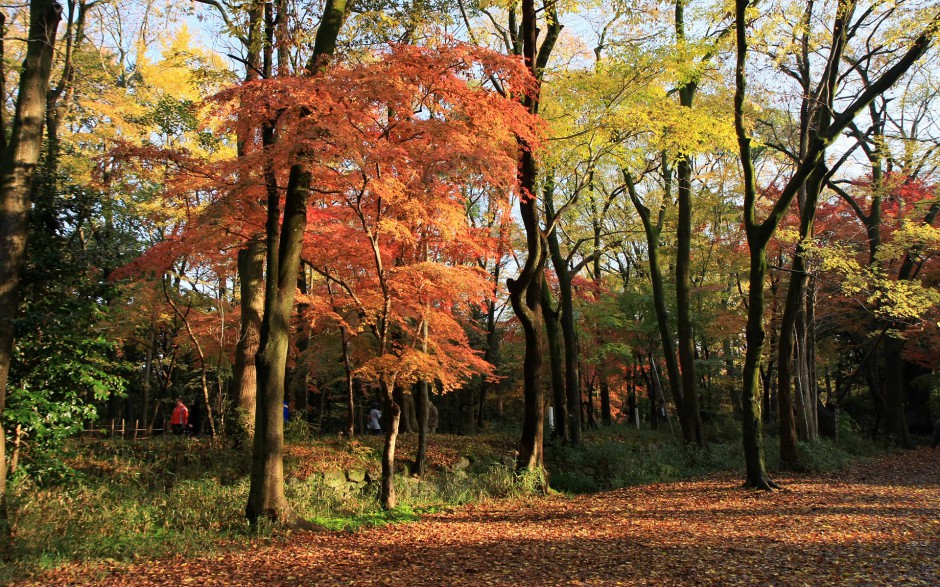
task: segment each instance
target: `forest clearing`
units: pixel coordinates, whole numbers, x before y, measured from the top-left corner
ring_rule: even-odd
[[[940,0],[25,0],[0,9],[0,582],[179,584],[577,584],[937,584],[937,476],[940,405]]]
[[[177,586],[189,584],[211,586],[260,585],[283,586],[318,585],[651,585],[935,585],[940,572],[940,451],[925,449],[892,454],[837,474],[780,478],[786,490],[763,495],[742,489],[734,476],[722,474],[695,481],[663,483],[589,495],[497,500],[421,515],[420,520],[353,532],[302,532],[243,544],[202,556],[178,556],[136,564],[103,563],[68,566],[19,585]]]

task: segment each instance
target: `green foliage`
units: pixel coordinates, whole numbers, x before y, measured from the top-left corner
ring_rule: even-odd
[[[390,510],[365,512],[347,517],[315,517],[312,521],[328,530],[335,531],[357,531],[365,528],[378,527],[390,524],[412,522],[419,520],[420,516],[409,505],[400,505]]]
[[[11,388],[7,406],[3,414],[5,429],[12,433],[11,444],[21,446],[21,466],[38,484],[58,480],[69,471],[62,459],[64,441],[97,419],[96,403],[123,392],[125,383],[121,373],[123,365],[111,358],[115,345],[104,338],[61,332],[45,338],[38,332],[17,339],[14,349],[14,367],[11,374]]]

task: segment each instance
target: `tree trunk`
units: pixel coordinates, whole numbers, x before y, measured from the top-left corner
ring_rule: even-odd
[[[541,306],[541,292],[546,245],[540,228],[536,186],[537,170],[534,155],[528,145],[521,144],[519,166],[519,209],[526,236],[526,259],[518,277],[507,281],[511,304],[523,328],[525,347],[523,366],[524,408],[523,425],[516,465],[516,471],[530,470],[541,472],[543,460],[544,410],[541,377],[543,328]],[[524,61],[536,80],[540,79],[539,64],[536,59],[538,30],[536,25],[537,15],[534,0],[522,0],[521,44]],[[537,81],[535,86],[522,101],[530,113],[538,114],[540,88]],[[551,32],[556,26],[560,31],[560,26],[556,22],[550,30],[544,46],[550,51],[549,39],[553,43]]]
[[[547,224],[556,224],[555,229],[548,232],[547,237],[548,249],[559,285],[560,312],[554,313],[562,326],[564,369],[564,395],[567,403],[563,413],[555,415],[556,422],[561,422],[564,429],[561,437],[575,445],[581,444],[580,418],[571,416],[572,405],[580,402],[579,344],[574,320],[573,295],[571,282],[572,278],[567,259],[562,255],[557,232],[557,216],[554,205],[553,196],[554,184],[549,180],[543,192]]]
[[[258,351],[260,340],[260,331],[264,306],[263,271],[265,259],[264,244],[257,240],[251,240],[247,247],[238,252],[238,271],[240,282],[240,301],[241,311],[239,340],[236,346],[234,372],[236,406],[238,410],[239,427],[248,435],[249,440],[253,438],[256,406],[257,375],[255,357]]]
[[[759,382],[759,368],[765,335],[763,322],[764,296],[763,286],[767,268],[765,243],[754,242],[750,243],[749,304],[746,332],[747,347],[743,370],[743,383],[742,406],[743,440],[746,471],[745,486],[760,489],[771,489],[776,487],[766,473],[762,435],[761,401]]]
[[[559,313],[552,310],[553,302],[547,280],[543,279],[541,288],[542,296],[541,305],[549,354],[549,361],[552,395],[554,436],[562,438],[566,443],[571,440],[567,422],[567,401],[565,383],[565,375],[563,371],[563,358],[562,341],[559,335]]]
[[[401,414],[401,406],[395,401],[393,391],[389,389],[387,383],[382,382],[381,389],[384,410],[383,415],[383,427],[385,431],[385,439],[383,447],[380,502],[383,509],[388,510],[395,508],[398,504],[394,483],[394,472],[395,452]]]
[[[9,537],[9,528],[5,527],[6,490],[6,433],[2,424],[14,337],[14,320],[18,312],[20,271],[24,263],[33,176],[41,152],[46,98],[49,85],[57,29],[61,16],[62,6],[51,0],[30,0],[30,19],[25,57],[20,75],[19,88],[9,142],[5,144],[0,161],[0,522],[4,527],[0,531],[0,542]]]
[[[698,379],[696,375],[694,338],[691,321],[690,276],[691,252],[691,159],[687,156],[681,156],[677,166],[678,192],[678,225],[677,230],[676,289],[678,350],[679,367],[681,371],[682,400],[678,410],[685,443],[703,446],[704,442],[699,402]],[[695,86],[689,83],[680,92],[680,104],[690,108]]]
[[[612,419],[610,399],[610,392],[609,385],[604,366],[600,364],[598,371],[600,403],[601,419],[602,423],[606,426],[612,425]]]
[[[273,168],[266,170],[268,209],[266,228],[267,262],[264,315],[262,319],[259,350],[257,355],[258,375],[257,406],[251,480],[245,516],[254,524],[260,515],[291,526],[302,523],[289,507],[284,496],[283,461],[283,422],[284,378],[289,345],[290,323],[306,221],[307,202],[310,191],[311,176],[299,163],[290,168],[284,206],[284,219],[280,220],[279,197]],[[327,0],[320,26],[316,34],[311,62],[313,74],[334,53],[338,33],[346,17],[346,0]],[[273,143],[274,129],[263,130],[265,144]]]
[[[428,437],[428,426],[430,411],[429,384],[428,380],[420,380],[414,390],[418,432],[418,446],[415,461],[415,475],[422,475],[425,469]],[[428,325],[426,320],[423,320],[421,330],[421,351],[426,354],[428,350]]]
[[[663,276],[659,256],[659,240],[665,216],[665,208],[660,208],[656,225],[652,225],[650,210],[639,199],[631,176],[624,174],[630,197],[642,221],[646,238],[650,277],[653,293],[653,302],[660,338],[663,348],[663,354],[671,394],[678,411],[682,413],[684,404],[683,389],[674,347],[673,337],[670,330]],[[666,199],[670,197],[670,181],[671,171],[668,165],[664,163],[663,175],[667,178],[666,185]],[[683,437],[686,442],[692,442],[694,438],[694,430],[683,427]],[[684,420],[680,420],[680,425],[683,425]]]

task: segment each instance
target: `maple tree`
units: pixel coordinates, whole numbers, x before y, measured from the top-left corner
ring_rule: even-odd
[[[279,174],[283,164],[301,158],[317,195],[311,200],[312,209],[300,212],[313,220],[279,231],[285,239],[292,234],[298,239],[298,263],[301,257],[353,301],[363,323],[370,327],[376,342],[375,358],[360,366],[361,377],[378,381],[387,414],[386,464],[383,468],[383,505],[395,506],[393,479],[394,449],[400,408],[392,390],[418,373],[452,388],[466,372],[467,360],[475,371],[487,370],[471,354],[462,359],[455,349],[466,344],[446,317],[454,302],[441,297],[445,291],[460,297],[482,289],[473,269],[429,263],[431,256],[446,254],[469,260],[462,246],[472,242],[460,234],[472,235],[462,212],[462,192],[456,179],[472,174],[482,184],[509,191],[514,185],[517,137],[536,145],[533,122],[514,100],[467,85],[478,65],[486,75],[500,76],[504,91],[526,87],[524,72],[512,60],[498,58],[484,50],[438,47],[432,51],[398,46],[372,65],[331,67],[311,78],[277,78],[252,82],[219,95],[218,101],[228,107],[247,103],[264,105],[231,118],[232,130],[275,126],[292,140],[282,139],[234,160],[239,185],[248,186],[263,173]],[[399,330],[410,330],[409,319],[425,324],[436,333],[454,332],[446,352],[435,352],[436,368],[412,354],[391,348]],[[297,277],[269,270],[268,275],[279,275],[280,288],[295,283]],[[332,255],[326,255],[318,237],[335,243]],[[256,429],[256,451],[262,418],[269,410],[260,409]],[[406,300],[411,307],[404,312],[392,311]],[[280,438],[280,423],[266,434]],[[290,513],[280,512],[273,517],[289,522]],[[282,299],[285,324],[291,307]],[[243,197],[252,197],[256,190],[245,189]],[[276,406],[283,404],[282,386]],[[388,83],[391,71],[399,81]],[[283,386],[283,372],[275,380]],[[309,231],[309,242],[300,244]],[[296,186],[288,180],[288,192]],[[269,223],[273,219],[269,200]]]

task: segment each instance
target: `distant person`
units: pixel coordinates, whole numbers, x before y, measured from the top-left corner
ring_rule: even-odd
[[[288,422],[290,418],[290,411],[288,403],[285,401],[283,404],[283,415],[284,423]]]
[[[369,420],[367,426],[368,433],[375,435],[381,434],[381,422],[382,412],[378,409],[378,405],[373,404],[369,412]]]
[[[172,414],[170,422],[173,435],[181,435],[185,433],[189,425],[189,411],[183,402],[181,398],[176,398],[176,404]]]
[[[428,420],[427,427],[429,433],[434,434],[438,426],[438,419],[439,417],[438,410],[432,402],[429,406]]]

